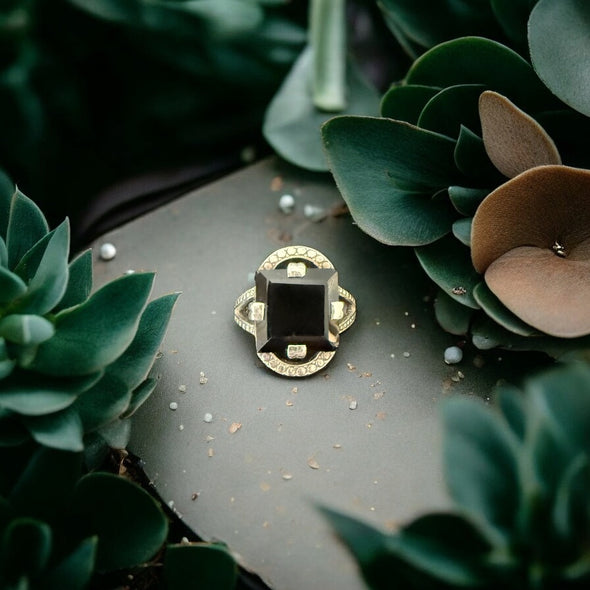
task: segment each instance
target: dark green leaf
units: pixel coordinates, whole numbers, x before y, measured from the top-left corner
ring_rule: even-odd
[[[590,40],[587,33],[587,28],[590,17],[590,5],[582,0],[561,0],[557,2],[550,0],[539,0],[530,14],[528,31],[529,47],[533,65],[538,75],[552,92],[571,107],[590,117],[590,80],[587,74],[587,63],[590,58]]]
[[[471,232],[472,218],[466,218],[458,220],[453,223],[452,230],[453,235],[463,244],[469,247],[471,242]]]
[[[433,97],[429,101],[424,107],[420,115],[417,123],[419,127],[431,130],[453,138],[458,138],[462,125],[479,132],[480,124],[478,108],[478,100],[481,93],[486,90],[486,86],[479,84],[462,84],[444,88]]]
[[[320,127],[335,114],[316,109],[313,103],[310,84],[311,84],[312,54],[309,47],[302,54],[267,109],[264,122],[263,131],[266,139],[280,155],[290,162],[307,169],[318,171],[327,171],[328,167],[322,145]],[[364,80],[356,67],[349,62],[346,73],[348,85],[347,106],[341,113],[353,115],[377,115],[379,106],[379,98],[377,92]]]
[[[460,515],[440,513],[432,513],[417,519],[404,528],[395,537],[395,548],[397,553],[414,566],[455,587],[474,587],[482,585],[486,580],[486,573],[484,569],[484,561],[492,547],[482,534],[470,522]]]
[[[19,514],[33,517],[46,522],[54,522],[56,517],[60,517],[60,511],[68,506],[76,483],[81,475],[81,454],[40,447],[35,451],[11,492],[9,499],[13,507]]]
[[[451,202],[458,212],[466,216],[473,216],[479,205],[489,193],[489,189],[477,189],[458,186],[449,186],[448,192]]]
[[[34,276],[45,253],[48,244],[55,232],[57,228],[47,233],[28,250],[20,260],[14,269],[14,271],[24,282],[28,284]]]
[[[12,521],[5,530],[0,541],[0,572],[4,572],[5,579],[13,581],[23,576],[35,576],[42,572],[50,557],[52,542],[51,530],[47,525],[33,519],[25,518],[20,518]]]
[[[416,125],[423,108],[430,99],[440,91],[440,88],[420,85],[403,85],[393,87],[388,90],[383,97],[381,103],[381,116],[392,119],[401,120]]]
[[[191,545],[168,545],[164,558],[164,579],[167,590],[184,590],[194,585],[198,579],[199,590],[234,590],[237,580],[237,566],[235,561],[228,551],[221,546],[202,544],[195,544]]]
[[[518,449],[517,440],[498,416],[478,400],[462,398],[452,398],[443,405],[443,415],[445,428],[444,451],[444,470],[449,491],[456,505],[470,514],[474,520],[491,532],[500,534],[507,541],[514,529],[519,506],[519,487],[517,453]]]
[[[46,319],[38,315],[20,314],[11,314],[0,320],[0,336],[13,343],[23,345],[38,345],[52,337],[55,331],[52,323]]]
[[[54,337],[40,346],[31,368],[40,372],[51,375],[82,375],[92,373],[111,363],[121,355],[134,338],[140,317],[152,286],[153,274],[138,273],[124,276],[104,286],[81,305],[61,312],[56,316]]]
[[[78,452],[83,450],[83,426],[78,414],[67,408],[66,409],[55,413],[41,416],[28,416],[23,419],[24,424],[31,434],[34,439],[40,444],[49,447],[66,451]]]
[[[28,250],[33,247],[35,243],[41,239],[49,230],[46,220],[39,208],[29,199],[17,190],[12,200],[8,225],[6,242],[8,250],[9,260],[9,268],[13,269]]]
[[[528,336],[539,335],[538,331],[524,322],[504,306],[500,300],[496,297],[482,280],[473,290],[473,294],[477,302],[486,313],[490,317],[499,324],[511,332],[523,336]]]
[[[26,284],[15,274],[3,266],[0,266],[0,303],[8,303],[24,294],[26,291]]]
[[[473,289],[481,279],[480,275],[475,271],[471,263],[470,251],[453,236],[449,235],[432,244],[416,248],[416,254],[421,265],[429,277],[448,295],[461,304],[476,309],[480,308],[473,295]]]
[[[331,170],[357,224],[371,236],[387,244],[410,245],[430,243],[449,231],[454,216],[448,201],[430,198],[435,191],[450,184],[456,173],[452,154],[455,142],[442,136],[399,121],[364,117],[336,117],[324,125],[322,131]]]
[[[437,294],[434,306],[437,321],[444,330],[452,334],[459,335],[464,335],[468,333],[470,324],[474,313],[473,309],[467,306],[460,304],[454,299],[441,290]]]
[[[50,311],[58,304],[65,292],[68,281],[69,231],[69,225],[67,220],[57,227],[50,239],[37,269],[28,286],[27,293],[12,306],[12,310],[42,315]]]
[[[121,418],[128,418],[132,416],[150,396],[158,383],[158,380],[154,378],[148,378],[133,391],[131,399],[126,410],[121,416]]]
[[[19,372],[2,383],[2,389],[0,393],[0,406],[25,415],[38,415],[50,413],[63,409],[73,403],[77,396],[91,387],[103,376],[100,372],[83,377],[73,378],[48,378],[28,372]]]
[[[454,154],[454,157],[457,168],[472,182],[478,186],[493,186],[504,183],[506,179],[493,165],[486,152],[483,139],[464,126],[461,127]]]
[[[8,222],[12,198],[15,192],[15,186],[11,179],[0,169],[0,236],[4,242],[6,242]]]
[[[491,0],[490,4],[496,18],[500,24],[507,37],[515,44],[518,49],[526,49],[527,45],[527,23],[530,11],[530,4],[529,0]]]
[[[8,265],[8,253],[5,241],[1,236],[0,239],[0,267],[7,267]]]
[[[497,406],[512,431],[520,441],[524,441],[526,430],[526,409],[522,391],[507,385],[502,385],[496,389],[495,397]]]
[[[1,408],[0,409],[0,448],[5,447],[16,447],[29,440],[29,434],[15,414]],[[0,477],[0,484],[2,480],[2,477]]]
[[[72,506],[76,524],[84,536],[96,535],[98,539],[96,565],[99,570],[106,571],[136,566],[148,561],[155,554],[165,541],[168,530],[167,520],[157,503],[149,494],[135,484],[121,477],[105,473],[93,473],[82,478],[77,485]]]
[[[138,387],[145,379],[152,365],[166,331],[174,305],[180,293],[175,293],[156,299],[148,304],[142,314],[136,334],[133,341],[121,356],[108,367],[107,372],[123,382],[130,391]]]
[[[129,442],[131,427],[131,421],[127,419],[118,419],[100,428],[97,432],[108,447],[115,449],[125,449]]]
[[[72,261],[69,265],[68,282],[66,290],[58,305],[55,307],[54,312],[58,312],[64,309],[78,305],[86,301],[90,294],[92,287],[92,254],[91,250],[86,250]]]
[[[127,408],[131,399],[131,391],[126,384],[114,374],[107,373],[97,384],[79,396],[73,407],[81,418],[85,433],[94,430],[111,422],[120,416]]]
[[[551,108],[559,104],[541,82],[530,65],[514,51],[497,42],[479,37],[464,37],[439,44],[422,56],[410,67],[405,83],[444,87],[462,84],[481,84],[509,98],[518,106],[528,112]]]
[[[94,572],[97,544],[97,537],[91,537],[84,540],[68,555],[60,562],[49,571],[44,573],[40,586],[40,590],[62,590],[66,588],[69,590],[83,590],[87,587]]]

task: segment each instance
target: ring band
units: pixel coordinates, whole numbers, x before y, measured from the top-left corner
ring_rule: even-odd
[[[263,261],[255,275],[255,286],[244,292],[236,301],[234,307],[234,319],[241,328],[255,336],[258,357],[268,368],[281,375],[292,377],[306,377],[324,368],[332,359],[339,344],[340,334],[352,325],[356,317],[356,300],[350,293],[338,285],[338,274],[333,265],[321,252],[306,246],[288,246],[272,253]]]

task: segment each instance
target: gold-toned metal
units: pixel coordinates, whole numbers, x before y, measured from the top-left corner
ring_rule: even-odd
[[[306,344],[287,344],[283,353],[271,352],[257,352],[259,359],[270,369],[279,374],[290,377],[305,377],[311,375],[324,368],[334,356],[336,350],[312,350]],[[334,270],[333,264],[320,252],[310,247],[298,245],[281,248],[270,254],[260,265],[258,272],[277,269],[285,269],[286,276],[295,280],[305,277],[310,268]],[[339,335],[350,327],[356,319],[356,301],[350,292],[339,286],[329,288],[330,299],[328,311],[330,328],[327,339],[334,349],[339,346]],[[258,338],[268,314],[265,303],[257,300],[256,287],[252,287],[243,293],[236,301],[234,307],[234,318],[239,327]]]

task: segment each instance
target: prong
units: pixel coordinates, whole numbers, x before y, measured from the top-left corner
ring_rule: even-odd
[[[335,302],[331,302],[331,319],[338,321],[344,318],[344,301],[337,301]]]
[[[264,320],[265,312],[265,303],[255,301],[249,304],[248,311],[248,319],[253,322],[260,322]]]
[[[292,344],[287,346],[287,357],[291,360],[298,360],[305,359],[307,355],[307,346],[299,344]]]
[[[306,271],[307,267],[303,262],[290,262],[287,266],[287,278],[298,278],[306,276]]]

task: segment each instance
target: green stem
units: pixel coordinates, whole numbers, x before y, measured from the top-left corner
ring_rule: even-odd
[[[310,9],[310,42],[313,58],[313,69],[312,90],[313,102],[317,109],[332,112],[339,112],[346,108],[345,88],[346,84],[346,31],[345,0],[311,0]]]

